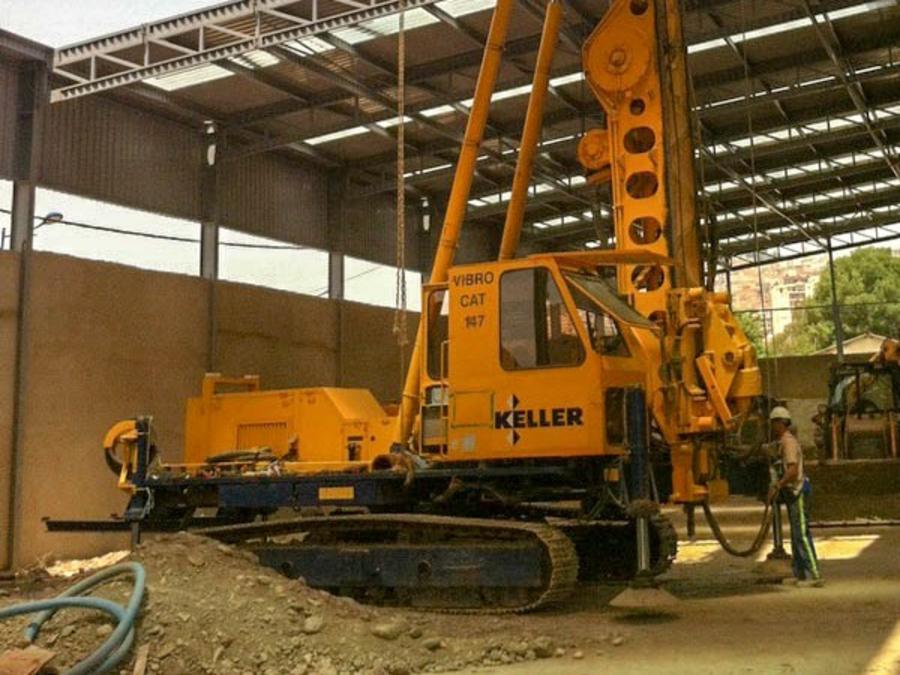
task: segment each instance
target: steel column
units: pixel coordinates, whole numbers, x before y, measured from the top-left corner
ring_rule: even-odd
[[[36,186],[34,182],[29,180],[14,180],[13,185],[13,191],[10,224],[11,222],[10,245],[11,251],[22,252],[31,246],[33,236],[35,212],[35,198]]]
[[[827,241],[828,262],[830,278],[832,315],[835,331],[835,340],[838,363],[844,362],[843,335],[843,329],[841,316],[837,293],[833,252],[831,238],[829,237]]]
[[[25,346],[28,320],[27,307],[30,294],[31,278],[30,262],[34,225],[35,186],[40,173],[40,146],[47,93],[48,81],[46,65],[38,61],[22,68],[19,78],[17,109],[13,199],[11,225],[11,237],[12,249],[19,252],[19,271],[17,287],[17,306],[11,432],[10,474],[5,548],[0,553],[0,570],[15,565],[16,529],[18,517],[19,491],[18,478],[22,458],[24,401],[26,386],[27,359]]]
[[[344,255],[338,251],[330,251],[328,262],[328,298],[336,300],[344,300],[344,276],[345,262]]]
[[[218,191],[220,174],[218,164],[221,136],[215,124],[210,122],[206,124],[205,147],[200,185],[201,222],[200,235],[200,276],[208,282],[207,295],[208,308],[207,329],[207,359],[206,368],[208,372],[215,372],[217,367],[218,326],[217,305],[217,285],[219,262],[219,223],[220,219]]]

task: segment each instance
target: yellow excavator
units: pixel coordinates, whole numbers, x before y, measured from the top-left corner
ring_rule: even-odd
[[[104,442],[107,461],[131,499],[121,523],[134,531],[188,526],[251,547],[264,563],[315,585],[370,600],[458,611],[524,611],[567,597],[578,579],[648,579],[667,570],[677,551],[674,529],[658,510],[660,500],[694,506],[728,489],[717,476],[716,455],[726,435],[737,428],[762,388],[755,352],[730,310],[728,296],[703,288],[684,44],[677,0],[616,0],[583,46],[584,76],[605,115],[606,127],[585,133],[577,151],[590,183],[611,183],[614,249],[516,256],[552,60],[562,17],[560,2],[549,1],[499,258],[470,265],[453,265],[514,0],[497,0],[431,276],[423,288],[422,315],[400,405],[389,411],[367,390],[326,387],[265,391],[256,377],[205,376],[201,395],[188,402],[183,462],[160,462],[149,417],[126,420],[112,427]],[[300,518],[265,519],[283,507],[301,511]]]

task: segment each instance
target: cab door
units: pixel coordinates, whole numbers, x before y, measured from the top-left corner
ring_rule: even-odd
[[[599,363],[594,353],[585,348],[583,334],[561,278],[551,267],[528,261],[472,267],[469,276],[451,275],[450,298],[448,458],[463,460],[582,456],[599,452],[602,441],[598,431],[602,422],[602,394],[598,385]]]

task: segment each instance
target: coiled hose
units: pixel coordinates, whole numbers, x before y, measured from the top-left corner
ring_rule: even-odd
[[[142,564],[129,562],[107,568],[76,584],[57,597],[46,600],[21,604],[0,609],[0,620],[26,614],[41,612],[28,626],[25,632],[26,639],[32,643],[37,637],[43,624],[61,609],[71,607],[94,609],[105,612],[116,618],[117,626],[100,647],[85,659],[64,673],[64,675],[87,675],[93,673],[104,673],[116,667],[127,655],[134,641],[134,625],[144,595],[146,574]],[[130,574],[134,582],[132,593],[125,607],[105,599],[87,596],[83,594],[115,577]]]
[[[750,547],[742,550],[732,546],[723,533],[716,518],[710,508],[708,500],[702,502],[703,511],[710,528],[717,541],[726,552],[736,557],[748,557],[758,552],[766,540],[773,520],[773,512],[771,508],[773,499],[766,499],[761,526]]]

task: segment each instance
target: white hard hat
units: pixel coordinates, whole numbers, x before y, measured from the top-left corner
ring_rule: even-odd
[[[791,421],[791,416],[790,411],[786,407],[780,406],[775,406],[771,411],[769,417],[770,421],[775,420],[784,420]]]

